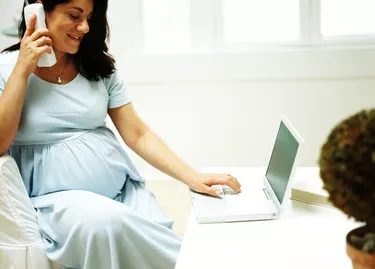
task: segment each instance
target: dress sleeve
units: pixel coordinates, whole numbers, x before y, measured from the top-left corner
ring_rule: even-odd
[[[108,91],[109,96],[108,109],[119,107],[131,102],[131,99],[127,85],[124,80],[121,76],[118,70],[117,70],[112,74],[111,74],[109,78],[105,78],[104,80]]]
[[[18,56],[18,51],[16,51],[12,52],[0,53],[0,96],[1,96],[4,90],[6,84],[13,70],[17,60]]]
[[[1,72],[1,67],[0,70],[0,96],[1,96],[5,87],[5,85],[6,83],[4,78]]]

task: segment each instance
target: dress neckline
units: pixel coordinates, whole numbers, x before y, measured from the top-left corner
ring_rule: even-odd
[[[80,73],[78,71],[78,73],[72,80],[65,84],[62,84],[50,82],[39,77],[33,73],[31,75],[35,77],[39,80],[45,83],[53,85],[58,87],[62,87],[67,86],[73,83],[80,77]]]

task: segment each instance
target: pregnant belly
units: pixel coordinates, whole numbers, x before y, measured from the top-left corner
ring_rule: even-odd
[[[86,190],[112,198],[119,194],[129,173],[129,166],[128,161],[124,156],[122,149],[116,140],[108,143],[107,139],[112,140],[112,138],[104,137],[100,138],[95,134],[85,134],[75,140],[66,143],[56,144],[47,149],[42,150],[40,161],[34,168],[32,175],[32,196],[39,196],[48,193],[66,190]]]

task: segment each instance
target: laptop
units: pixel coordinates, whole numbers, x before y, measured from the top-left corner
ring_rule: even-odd
[[[278,219],[280,215],[283,203],[290,188],[291,181],[296,165],[296,161],[299,150],[303,140],[296,130],[285,116],[281,116],[275,141],[265,174],[254,177],[247,175],[237,175],[233,172],[226,170],[225,173],[229,173],[236,178],[242,184],[241,193],[237,194],[228,186],[215,185],[214,187],[222,191],[221,197],[214,197],[207,194],[198,193],[190,189],[190,195],[196,219],[198,223],[212,223],[223,222],[244,221],[265,220]]]

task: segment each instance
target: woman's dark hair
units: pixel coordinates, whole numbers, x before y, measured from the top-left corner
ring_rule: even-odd
[[[81,42],[78,52],[73,55],[73,61],[80,73],[83,76],[90,80],[97,80],[101,78],[107,77],[115,71],[115,61],[112,56],[108,53],[107,38],[109,41],[109,28],[106,14],[108,5],[108,0],[94,0],[94,9],[91,18],[89,22],[90,30],[84,37]],[[55,9],[56,5],[65,3],[71,0],[42,0],[45,12],[50,12]],[[22,11],[22,15],[18,29],[18,33],[20,40],[22,39],[26,30],[26,23],[24,17],[24,11]],[[15,51],[20,49],[20,42],[3,50],[2,52],[8,52]],[[37,0],[29,0],[30,4],[35,3]],[[24,7],[27,5],[24,2]]]

